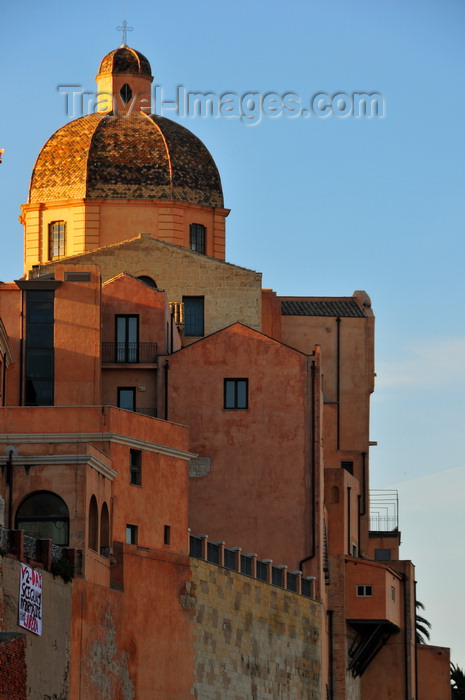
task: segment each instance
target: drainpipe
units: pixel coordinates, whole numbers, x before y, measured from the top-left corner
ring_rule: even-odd
[[[402,577],[404,594],[404,644],[405,648],[404,659],[405,687],[405,700],[410,700],[409,689],[409,673],[408,650],[408,626],[407,597],[407,577],[405,573],[402,573]]]
[[[328,622],[328,670],[329,692],[329,700],[333,700],[334,695],[333,674],[333,618],[334,610],[327,610]]]
[[[367,455],[366,451],[361,453],[362,459],[362,478],[363,500],[363,512],[359,513],[362,515],[366,515],[367,509],[367,500],[366,477],[366,468],[367,466],[366,461]]]
[[[305,562],[309,561],[315,557],[316,549],[316,495],[315,490],[316,474],[316,449],[315,438],[316,434],[315,423],[315,373],[316,369],[314,360],[312,360],[311,368],[311,402],[312,410],[311,433],[311,492],[311,504],[312,512],[310,525],[312,534],[311,553],[299,562],[299,570],[302,571],[302,567]],[[308,358],[307,360],[307,388],[308,386]],[[307,403],[308,406],[308,398]]]
[[[13,468],[12,462],[14,451],[13,449],[9,449],[8,455],[7,468],[6,480],[9,487],[9,494],[8,517],[8,529],[11,530],[13,529],[12,517],[13,501]]]
[[[360,548],[361,534],[361,516],[360,512],[361,508],[360,506],[361,502],[361,496],[359,493],[358,498],[358,556],[360,556],[360,552],[361,546]]]
[[[351,488],[349,485],[347,488],[347,538],[348,554],[351,555]]]
[[[7,358],[6,351],[3,357],[3,367],[2,388],[2,406],[6,406],[6,368]]]
[[[340,448],[340,355],[341,333],[341,318],[337,316],[336,320],[337,328],[337,339],[336,362],[336,391],[337,413],[337,450],[341,449]]]
[[[165,406],[164,419],[168,421],[168,380],[169,366],[169,362],[167,359],[164,364],[164,402]]]

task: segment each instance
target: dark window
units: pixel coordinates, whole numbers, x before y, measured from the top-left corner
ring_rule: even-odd
[[[164,528],[164,545],[170,545],[171,533],[171,526],[167,525],[165,525]]]
[[[135,387],[118,387],[118,407],[127,410],[131,411],[135,411],[135,401],[136,391]]]
[[[68,546],[69,542],[69,512],[66,503],[55,493],[47,491],[41,491],[28,496],[17,509],[15,528],[19,530],[24,530],[27,535],[42,539],[51,539],[55,545]]]
[[[198,224],[190,224],[190,249],[199,253],[205,254],[206,250],[206,229],[204,225]]]
[[[389,549],[375,549],[375,553],[374,551],[376,561],[387,561],[391,560],[391,550]]]
[[[142,454],[140,450],[130,449],[130,484],[141,486],[141,458]]]
[[[138,544],[138,526],[130,524],[126,524],[126,543],[129,544]]]
[[[65,256],[66,223],[63,221],[49,223],[49,260]]]
[[[184,336],[194,336],[199,337],[204,335],[204,297],[199,297],[194,296],[190,297],[183,297],[184,313]]]
[[[356,592],[358,597],[371,597],[373,594],[373,586],[371,585],[357,585],[356,588]]]
[[[122,100],[125,105],[131,100],[132,96],[132,91],[130,87],[126,82],[122,87],[120,91],[120,95]]]
[[[119,363],[138,363],[139,335],[139,315],[115,315],[115,322],[116,354],[115,361]]]
[[[26,295],[26,332],[25,355],[25,405],[53,405],[54,365],[54,290],[27,290]]]
[[[342,461],[340,466],[351,474],[353,474],[353,461]]]
[[[95,495],[92,495],[89,506],[88,538],[88,545],[91,550],[98,552],[98,508],[96,499]]]
[[[100,521],[100,555],[108,557],[110,553],[110,535],[109,514],[108,507],[105,501],[102,506]]]
[[[224,409],[248,409],[248,379],[224,379]]]

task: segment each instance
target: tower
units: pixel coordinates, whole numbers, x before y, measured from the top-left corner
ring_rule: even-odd
[[[57,130],[45,144],[38,157],[31,178],[28,201],[22,208],[21,220],[24,226],[25,273],[46,262],[90,251],[131,238],[142,232],[148,232],[155,238],[223,260],[225,256],[225,220],[229,212],[224,206],[221,182],[216,164],[205,145],[186,128],[168,119],[150,113],[150,86],[153,79],[149,61],[140,53],[124,45],[107,54],[101,61],[97,77],[97,111],[74,120]]]

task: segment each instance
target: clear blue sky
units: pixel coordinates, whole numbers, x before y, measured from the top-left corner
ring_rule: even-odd
[[[371,453],[372,488],[399,488],[403,554],[416,562],[419,596],[433,625],[432,643],[452,646],[452,660],[465,666],[465,643],[457,621],[465,616],[462,590],[465,518],[461,501],[465,479],[464,428],[465,365],[464,282],[465,89],[465,6],[462,0],[351,0],[217,3],[212,1],[156,3],[145,0],[127,0],[128,43],[149,57],[156,82],[163,87],[165,99],[173,99],[180,84],[189,92],[295,94],[308,106],[316,93],[376,92],[384,95],[384,118],[266,116],[253,126],[236,117],[180,119],[210,148],[222,176],[226,206],[232,210],[228,220],[227,260],[263,272],[263,285],[289,295],[351,295],[356,288],[369,292],[376,316],[377,389],[373,401],[371,439],[380,443]],[[121,0],[25,1],[2,3],[2,107],[0,117],[0,147],[5,148],[1,177],[0,279],[11,280],[22,275],[22,229],[17,220],[20,204],[25,202],[33,163],[44,141],[69,118],[57,86],[76,84],[91,92],[101,57],[122,42],[115,28],[122,23]]]

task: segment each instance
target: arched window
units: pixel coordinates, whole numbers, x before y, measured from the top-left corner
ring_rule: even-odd
[[[63,221],[57,221],[49,224],[49,260],[65,256],[66,252],[66,223]]]
[[[206,254],[206,229],[204,225],[194,223],[190,225],[190,249],[199,253]]]
[[[97,501],[95,495],[92,495],[89,506],[88,536],[88,544],[89,548],[97,552],[98,552],[98,512]]]
[[[109,520],[109,513],[107,504],[104,501],[101,512],[100,527],[100,555],[109,557],[110,550],[110,543]]]
[[[16,529],[25,531],[28,536],[44,539],[51,539],[55,545],[68,546],[69,542],[69,512],[66,503],[55,493],[47,491],[38,491],[26,497],[17,510],[15,524]]]
[[[145,275],[141,275],[137,277],[139,278],[138,279],[142,281],[149,286],[153,287],[153,288],[157,289],[157,285],[154,279],[149,276]]]

